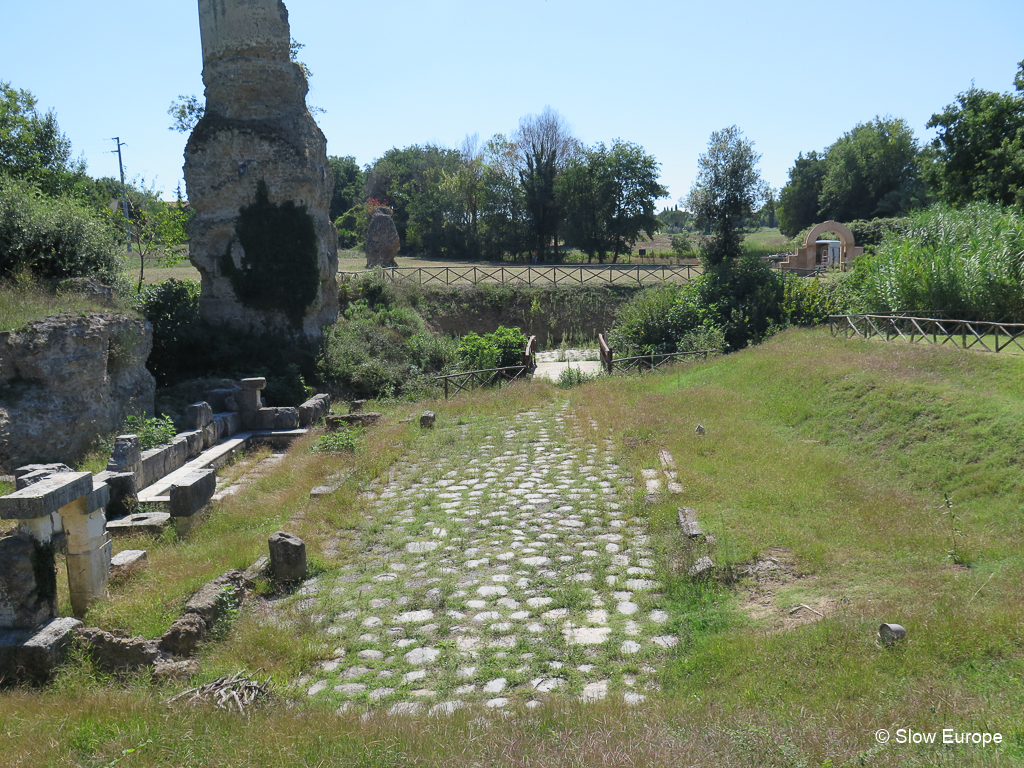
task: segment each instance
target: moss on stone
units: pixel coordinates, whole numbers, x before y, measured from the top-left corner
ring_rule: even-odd
[[[222,271],[230,280],[240,303],[249,308],[262,311],[277,311],[285,315],[296,329],[301,328],[307,308],[314,302],[319,292],[320,278],[317,241],[314,220],[305,207],[288,200],[278,204],[270,202],[266,183],[262,180],[257,183],[256,199],[251,205],[241,208],[235,230],[236,236],[244,252],[240,266],[235,266],[230,247],[222,259]]]

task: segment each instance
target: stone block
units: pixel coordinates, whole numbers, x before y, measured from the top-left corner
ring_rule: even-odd
[[[147,550],[125,550],[118,553],[111,558],[111,569],[124,569],[136,566],[146,561],[148,557]]]
[[[145,513],[134,513],[123,518],[107,522],[107,532],[114,536],[121,535],[131,535],[141,533],[159,537],[170,523],[170,515],[166,512],[147,512]]]
[[[49,474],[56,472],[72,471],[67,465],[60,463],[52,463],[50,464],[30,464],[19,467],[14,470],[14,476],[16,480],[25,475],[34,472],[43,472]]]
[[[254,377],[250,378],[245,378],[240,381],[242,391],[256,391],[263,390],[266,386],[266,381],[265,377]]]
[[[259,390],[242,390],[235,395],[235,401],[240,411],[254,411],[262,407],[262,400]]]
[[[206,637],[207,627],[205,620],[196,613],[188,613],[178,618],[158,641],[160,650],[181,657],[191,656],[200,642]]]
[[[118,472],[137,472],[142,456],[139,437],[135,435],[122,435],[115,438],[115,443],[107,467],[107,471]]]
[[[190,517],[196,514],[210,501],[216,490],[216,473],[213,469],[194,471],[170,488],[169,494],[170,498],[169,513],[172,518]]]
[[[299,425],[303,427],[307,427],[317,423],[328,415],[330,411],[330,397],[326,394],[320,394],[308,400],[299,407]]]
[[[190,405],[187,407],[184,420],[184,427],[188,430],[201,430],[211,423],[213,416],[213,408],[206,402],[199,402]]]
[[[214,421],[219,423],[221,440],[227,439],[241,431],[241,416],[236,412],[225,412],[214,415]]]
[[[91,491],[85,498],[84,514],[91,514],[97,511],[103,511],[109,503],[110,495],[110,490],[108,485],[104,482],[93,477],[93,486]]]
[[[160,655],[160,650],[157,642],[142,637],[126,638],[94,628],[84,628],[77,631],[77,642],[81,644],[97,666],[109,671],[128,671],[153,665]]]
[[[304,580],[307,574],[306,548],[304,542],[294,535],[279,531],[270,537],[268,542],[271,572],[275,580],[285,582],[292,582]]]
[[[181,433],[177,436],[185,438],[188,459],[192,459],[197,457],[203,452],[203,432],[198,430]]]
[[[354,413],[361,412],[363,408],[368,401],[366,399],[348,400],[349,413]]]
[[[228,398],[234,398],[240,390],[237,386],[228,388],[219,388],[210,390],[206,392],[206,402],[208,402],[213,410],[214,414],[231,410],[228,404]]]
[[[203,441],[204,449],[207,450],[215,446],[219,443],[220,432],[218,424],[212,423],[203,428]]]
[[[120,473],[110,472],[97,474],[96,478],[102,480],[107,486],[109,490],[109,499],[106,509],[108,519],[116,519],[134,513],[138,506],[137,488],[135,475],[129,472]]]
[[[262,408],[256,412],[256,416],[254,428],[258,430],[267,430],[284,431],[297,429],[299,425],[299,415],[297,409],[281,407],[277,408]]]
[[[381,413],[375,412],[361,412],[344,415],[331,415],[326,418],[326,425],[329,430],[334,431],[347,428],[353,426],[365,427],[380,424],[383,417]]]
[[[73,472],[73,469],[63,464],[51,464],[49,465],[29,465],[37,467],[14,477],[15,481],[16,490],[20,490],[36,483],[52,474],[66,472]]]
[[[0,520],[30,520],[49,516],[71,503],[93,492],[92,474],[87,472],[66,472],[51,475],[32,485],[0,498]]]
[[[224,613],[240,596],[241,588],[242,572],[235,570],[230,570],[205,585],[189,599],[185,607],[185,613],[193,613],[201,616],[209,629]]]
[[[697,520],[696,513],[696,509],[688,507],[679,507],[677,513],[677,522],[680,529],[684,536],[692,539],[701,538],[704,534]]]
[[[430,411],[425,411],[420,418],[420,427],[426,429],[433,428],[436,420],[436,416],[434,412]]]
[[[710,557],[706,556],[700,556],[689,570],[690,577],[699,578],[706,578],[712,575],[714,568],[714,564]]]
[[[168,473],[175,471],[186,464],[188,460],[188,445],[186,439],[180,439],[176,436],[171,443],[166,446],[167,456],[166,469]]]
[[[163,448],[159,447],[142,452],[138,485],[140,489],[147,487],[168,474],[167,463],[168,454]]]
[[[40,542],[30,535],[19,533],[0,537],[0,629],[32,628],[49,621],[57,616],[57,596],[56,567],[53,544]]]
[[[44,682],[63,661],[79,629],[83,626],[81,621],[71,618],[58,618],[50,621],[39,630],[0,630],[0,679],[11,681],[21,681]]]

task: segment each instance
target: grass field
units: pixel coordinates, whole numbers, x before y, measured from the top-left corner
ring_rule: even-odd
[[[440,426],[507,421],[512,414],[564,397],[584,421],[610,431],[627,474],[657,467],[661,448],[673,453],[684,492],[679,499],[634,500],[650,519],[659,575],[667,584],[673,630],[682,640],[660,675],[663,691],[635,709],[611,701],[586,705],[566,699],[508,716],[464,710],[448,718],[337,715],[285,690],[249,717],[210,707],[166,706],[167,696],[238,668],[263,668],[281,681],[292,678],[324,653],[301,628],[267,621],[259,600],[244,607],[221,642],[207,644],[201,656],[203,671],[194,681],[159,685],[142,678],[110,679],[79,659],[66,666],[48,690],[13,689],[0,694],[0,731],[7,746],[1,763],[11,766],[825,766],[855,765],[968,766],[1024,764],[1024,521],[1020,499],[1024,445],[1024,361],[1016,357],[837,339],[820,330],[792,330],[736,355],[640,377],[603,379],[566,391],[539,382],[413,405],[380,404],[388,425],[366,434],[355,454],[310,454],[309,440],[296,446],[280,468],[216,507],[209,521],[190,540],[149,542],[149,568],[91,613],[89,623],[153,636],[164,630],[193,588],[228,568],[246,566],[263,550],[268,535],[284,525],[305,539],[314,569],[324,573],[361,558],[361,532],[370,521],[359,490],[401,456],[414,459],[424,450],[419,428],[398,420],[428,408],[437,412]],[[674,524],[678,505],[696,506],[703,528],[717,539],[712,550],[721,577],[709,583],[690,580],[679,566],[689,555]],[[896,743],[899,728],[1001,733],[1004,742],[997,746]],[[308,488],[340,470],[353,473],[337,495],[309,501]],[[905,625],[908,639],[889,649],[874,640],[881,621]],[[889,728],[894,740],[881,746],[873,734]],[[429,444],[443,447],[443,430]]]

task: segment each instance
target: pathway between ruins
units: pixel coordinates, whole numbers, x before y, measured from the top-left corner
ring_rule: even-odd
[[[389,478],[366,491],[375,511],[362,534],[364,552],[339,574],[306,583],[299,607],[320,624],[335,655],[299,681],[309,696],[347,708],[384,709],[393,714],[422,712],[444,715],[469,704],[501,709],[521,703],[533,708],[550,696],[572,696],[588,702],[617,696],[634,705],[656,688],[656,667],[678,640],[669,630],[644,520],[632,516],[633,480],[623,475],[614,458],[612,441],[597,434],[595,423],[581,423],[565,403],[519,414],[511,423],[482,422],[460,426],[439,424],[422,455],[393,466]]]

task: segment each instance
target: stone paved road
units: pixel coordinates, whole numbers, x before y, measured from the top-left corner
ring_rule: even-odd
[[[304,605],[336,647],[333,658],[300,681],[309,694],[340,706],[382,707],[395,714],[425,711],[441,715],[471,703],[499,709],[519,701],[535,707],[547,696],[568,695],[592,701],[615,695],[637,704],[654,688],[657,663],[678,640],[669,632],[643,520],[630,517],[632,480],[623,477],[612,453],[612,441],[596,436],[596,425],[580,424],[565,405],[520,414],[511,425],[450,426],[429,438],[445,449],[435,458],[393,467],[389,480],[368,491],[377,511],[363,535],[367,551],[339,576],[306,584]]]

